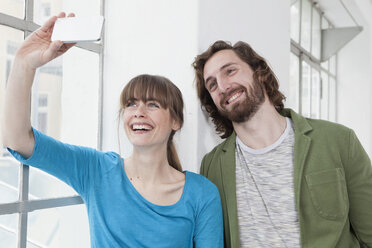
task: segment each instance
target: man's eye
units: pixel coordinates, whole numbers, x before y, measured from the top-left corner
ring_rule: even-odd
[[[228,70],[227,68],[227,73],[230,74],[234,72],[236,70],[233,68],[229,68]]]
[[[210,91],[214,90],[216,88],[217,84],[215,81],[212,81],[209,85],[209,87],[208,87]]]

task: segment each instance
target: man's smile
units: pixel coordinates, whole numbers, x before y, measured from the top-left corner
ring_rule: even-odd
[[[236,101],[244,92],[244,90],[240,90],[236,92],[231,95],[225,102],[226,106],[227,105],[231,103]]]

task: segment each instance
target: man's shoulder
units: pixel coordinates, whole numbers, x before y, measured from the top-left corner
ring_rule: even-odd
[[[313,119],[307,118],[307,120],[310,125],[315,133],[322,134],[322,133],[331,135],[334,134],[334,135],[347,134],[351,131],[351,129],[341,124],[325,120]]]
[[[233,134],[224,140],[224,141],[217,145],[209,152],[204,156],[204,159],[212,159],[215,157],[220,155],[228,150],[231,150],[235,148],[235,142],[236,136],[234,132]]]
[[[322,134],[333,135],[346,134],[350,133],[351,129],[341,124],[325,120],[315,119],[304,117],[294,111],[290,109],[284,109],[281,114],[292,119],[294,126],[295,131],[304,132],[310,131],[310,129],[313,134]]]
[[[231,154],[235,152],[235,151],[236,136],[234,132],[232,135],[218,145],[216,146],[209,152],[204,156],[201,164],[200,173],[208,177],[209,173],[209,172],[212,168],[212,167],[216,168],[220,165],[221,161],[221,157],[227,155],[231,158]]]

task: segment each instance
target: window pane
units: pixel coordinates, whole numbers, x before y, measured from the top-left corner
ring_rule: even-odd
[[[37,129],[55,138],[60,138],[61,121],[62,117],[61,108],[62,75],[62,57],[61,57],[45,65],[38,70],[35,76],[32,95],[32,113],[31,118],[33,126]]]
[[[287,107],[291,108],[297,112],[299,111],[299,57],[292,53],[290,53],[290,77],[289,94],[286,100],[287,106]]]
[[[97,148],[98,124],[99,102],[99,55],[79,48],[73,48],[64,56],[63,65],[63,82],[62,103],[62,113],[63,119],[61,133],[61,140],[68,143]]]
[[[336,82],[334,78],[332,77],[330,77],[329,86],[329,120],[335,122],[336,122],[336,86]]]
[[[1,0],[1,12],[21,19],[24,19],[25,0]]]
[[[31,200],[38,199],[53,198],[57,197],[77,195],[77,193],[69,186],[63,182],[56,178],[36,168],[30,167],[29,176],[29,199]]]
[[[329,23],[323,16],[322,18],[322,29],[328,29],[329,27]]]
[[[0,204],[2,203],[6,203],[13,202],[18,200],[18,195],[19,189],[18,191],[19,169],[19,164],[21,164],[14,159],[10,157],[0,157]]]
[[[291,22],[290,28],[291,38],[298,43],[299,43],[299,37],[300,19],[300,12],[299,14],[300,8],[300,0],[297,0],[293,5],[292,3],[290,10],[291,14],[291,18],[290,22]]]
[[[320,24],[321,26],[320,19],[321,17],[318,11],[314,8],[313,7],[312,28],[312,53],[316,58],[320,59],[321,43],[321,29]]]
[[[311,35],[311,5],[309,1],[307,0],[302,0],[302,11],[301,30],[301,46],[308,51],[310,51]]]
[[[33,86],[32,101],[32,123],[34,127],[52,137],[67,143],[86,146],[96,148],[98,132],[99,94],[99,55],[79,48],[72,48],[63,56],[45,65],[37,71]],[[30,199],[36,199],[74,195],[78,194],[68,186],[55,178],[34,168],[30,168]]]
[[[321,64],[322,68],[323,68],[328,71],[329,69],[329,60],[325,60],[327,61],[321,62]]]
[[[59,12],[64,11],[68,13],[75,13],[76,16],[95,16],[100,15],[100,0],[81,0],[77,1],[73,0],[34,0],[34,20],[36,23],[41,25],[43,23],[52,15],[57,15]]]
[[[9,215],[0,215],[0,247],[5,247],[10,248],[17,247],[17,243],[18,223],[18,214],[11,214]]]
[[[314,118],[319,119],[320,117],[320,78],[319,71],[315,70],[317,69],[312,68],[312,79],[311,86],[312,84],[311,95],[311,118]]]
[[[89,232],[88,219],[85,205],[74,205],[72,206],[41,210],[30,212],[28,216],[28,231],[27,235],[28,243],[27,247],[37,247],[60,248],[90,248]]]
[[[0,25],[0,95],[0,112],[3,108],[3,103],[5,95],[6,84],[10,71],[11,66],[13,62],[16,51],[19,45],[23,40],[23,32],[15,29]],[[19,168],[18,164],[10,155],[5,148],[2,143],[1,131],[0,134],[0,203],[12,202],[18,199],[18,173]],[[9,1],[9,3],[14,2],[15,5],[18,1]],[[1,121],[0,123],[0,130],[1,128]]]
[[[329,64],[330,68],[329,69],[331,73],[331,74],[336,75],[336,57],[335,55],[333,56],[329,59]]]
[[[306,117],[310,117],[310,108],[311,106],[310,102],[311,98],[311,69],[309,64],[304,61],[302,63],[302,80],[301,99],[301,114]]]
[[[321,104],[321,119],[328,120],[328,107],[329,91],[328,74],[324,72],[321,73],[322,80],[322,84]]]

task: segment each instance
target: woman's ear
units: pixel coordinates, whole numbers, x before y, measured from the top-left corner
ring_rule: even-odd
[[[177,131],[179,130],[181,126],[179,121],[174,119],[173,118],[172,130]]]

